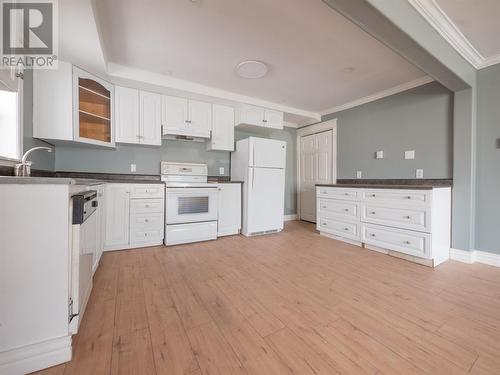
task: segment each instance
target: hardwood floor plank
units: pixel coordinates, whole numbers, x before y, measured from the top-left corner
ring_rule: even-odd
[[[214,322],[210,322],[205,324],[199,325],[187,331],[187,333],[193,349],[201,371],[205,375],[236,375],[240,374],[248,375],[232,349],[224,339]]]
[[[199,369],[198,365],[187,336],[174,304],[170,296],[170,291],[166,288],[160,288],[160,285],[149,279],[145,279],[144,283],[146,306],[152,343],[152,349],[154,356],[156,370],[158,374],[184,375],[193,373]]]
[[[295,374],[308,375],[308,374],[315,375],[323,374],[327,375],[338,374],[342,374],[325,361],[290,330],[285,328],[268,336],[266,339],[274,350],[291,369]]]
[[[156,374],[155,365],[152,351],[150,334],[149,329],[142,329],[115,334],[113,341],[113,352],[111,364],[111,375],[123,375],[127,374],[132,375],[140,374],[143,375]],[[86,374],[99,374],[99,372],[89,372]]]

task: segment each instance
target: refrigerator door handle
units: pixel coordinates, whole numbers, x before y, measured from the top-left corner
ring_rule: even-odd
[[[255,147],[253,144],[252,149],[252,166],[255,167]]]
[[[251,187],[252,185],[252,191],[254,188],[255,172],[254,168],[251,169],[252,173],[252,182]]]

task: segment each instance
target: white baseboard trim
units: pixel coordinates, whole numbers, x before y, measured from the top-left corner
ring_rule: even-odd
[[[0,353],[0,374],[8,374],[10,375],[25,374],[40,370],[70,361],[72,354],[71,336],[65,336],[26,346]]]
[[[468,251],[457,249],[450,248],[450,259],[470,264],[477,262],[493,266],[500,267],[500,254],[491,253],[477,250]]]
[[[287,221],[291,221],[298,220],[298,215],[296,214],[292,214],[290,215],[286,215],[285,214],[284,219],[285,223]]]

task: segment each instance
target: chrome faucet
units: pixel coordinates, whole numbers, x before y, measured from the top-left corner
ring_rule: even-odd
[[[27,177],[31,175],[31,168],[32,162],[27,160],[28,155],[32,152],[38,150],[45,150],[49,152],[50,153],[52,152],[52,148],[48,147],[34,147],[25,152],[21,160],[21,163],[15,165],[15,167],[14,172],[15,176],[22,176]]]

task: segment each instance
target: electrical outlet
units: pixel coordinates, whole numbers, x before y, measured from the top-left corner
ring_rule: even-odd
[[[357,177],[357,179],[361,179],[362,177],[362,171],[357,171],[356,175]]]
[[[415,159],[415,151],[413,150],[409,150],[411,151],[405,151],[404,155],[404,159],[406,160]]]
[[[424,178],[424,170],[422,169],[417,169],[416,172],[416,178],[420,179]]]
[[[136,172],[137,170],[137,168],[136,164],[130,164],[130,171],[132,172]]]
[[[220,167],[219,170],[219,175],[224,175],[225,171],[225,168],[224,167]]]
[[[375,158],[378,159],[383,159],[384,157],[384,151],[377,151],[375,154]]]

